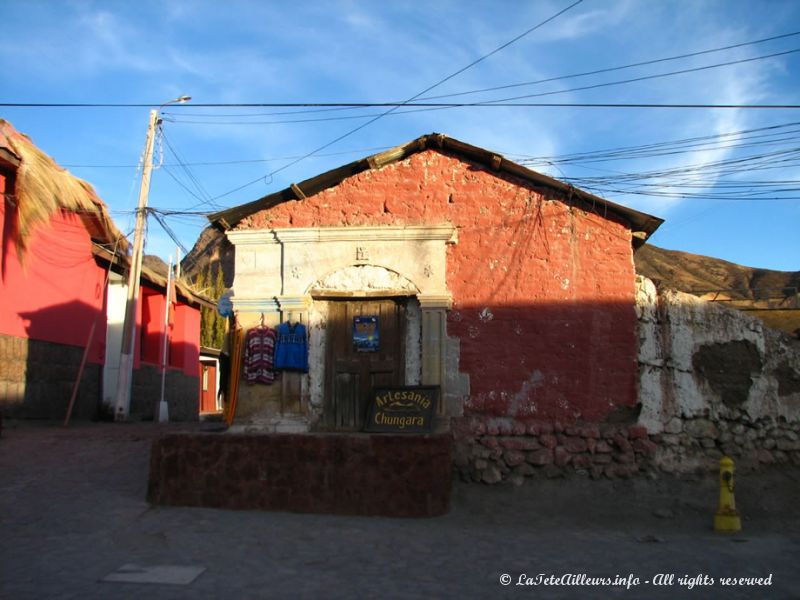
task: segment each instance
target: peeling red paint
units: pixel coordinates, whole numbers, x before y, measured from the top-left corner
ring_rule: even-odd
[[[564,422],[599,421],[618,406],[633,406],[637,400],[637,348],[631,232],[626,225],[605,216],[601,205],[594,212],[573,206],[551,192],[429,149],[381,169],[363,172],[303,201],[286,203],[252,215],[241,222],[238,229],[327,226],[454,224],[459,230],[458,243],[448,248],[447,285],[455,303],[448,317],[448,335],[460,338],[460,370],[470,375],[471,396],[465,402],[465,414],[559,420]]]

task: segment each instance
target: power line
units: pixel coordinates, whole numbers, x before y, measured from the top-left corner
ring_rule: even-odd
[[[398,110],[392,111],[394,115],[407,114],[462,107],[509,106],[503,103],[524,99],[564,94],[579,91],[583,91],[663,78],[762,60],[783,56],[800,52],[800,48],[770,54],[714,64],[662,73],[647,75],[616,81],[598,83],[584,86],[536,93],[494,100],[477,101],[473,103],[427,104],[405,103],[400,106],[429,106],[434,108],[417,108],[413,110],[402,111]],[[366,119],[376,116],[373,114],[354,115],[263,121],[204,121],[180,119],[174,121],[179,124],[230,125],[244,124],[249,125],[268,125]],[[494,89],[501,89],[515,86],[502,86]],[[455,95],[471,94],[471,91]],[[206,115],[211,118],[215,115]],[[389,115],[388,111],[383,116]],[[514,106],[522,106],[520,103]]]
[[[421,100],[435,100],[528,86],[594,75],[689,58],[768,42],[800,35],[799,31],[779,35],[741,43],[683,54],[616,66],[531,81],[440,95],[422,97]],[[310,112],[324,112],[350,110],[357,107],[340,107],[317,110],[259,113],[219,114],[195,113],[181,111],[181,116],[192,116],[214,118],[273,116],[281,116],[291,114],[306,114]],[[164,113],[174,115],[178,113]]]
[[[313,103],[240,103],[236,104],[220,103],[192,104],[196,107],[350,107],[359,108],[382,107],[418,107],[447,108],[470,107],[492,108],[497,107],[569,107],[592,108],[663,108],[714,109],[719,108],[742,109],[795,109],[800,108],[799,104],[756,104],[664,103],[524,103],[466,102],[462,103],[398,102],[389,102],[367,103],[363,102]],[[30,103],[0,103],[0,107],[59,108],[134,108],[150,107],[150,104],[84,104]]]
[[[576,91],[581,91],[598,88],[624,84],[689,73],[698,72],[715,68],[740,64],[797,53],[800,52],[800,48],[774,53],[757,57],[754,57],[699,67],[686,69],[660,74],[649,75],[612,82],[607,82],[573,88],[566,90],[558,90],[518,96],[501,99],[496,102],[508,102],[521,99],[546,96]],[[486,104],[494,104],[495,101],[488,100]]]
[[[148,207],[147,212],[153,215],[153,216],[159,223],[167,234],[181,249],[185,256],[189,251],[180,241],[175,233],[166,222],[163,216],[153,209],[149,208]]]
[[[678,55],[601,69],[532,81],[455,93],[439,96],[429,96],[422,100],[430,100],[460,96],[534,85],[568,79],[594,75],[622,70],[699,56],[767,42],[799,35],[800,31],[737,44]]]
[[[560,163],[575,162],[602,162],[606,160],[627,159],[632,158],[653,156],[652,152],[667,148],[693,148],[726,138],[736,138],[740,140],[747,140],[787,135],[797,133],[799,130],[780,131],[800,125],[800,121],[791,122],[755,128],[727,132],[711,135],[656,142],[641,145],[617,147],[577,153],[539,157],[519,155],[517,160],[524,164],[532,164],[536,162],[556,162]],[[770,131],[774,133],[762,133]]]
[[[231,160],[225,161],[211,161],[185,162],[185,166],[207,166],[228,165],[251,164],[275,162],[281,160],[290,160],[298,157],[299,155],[276,157],[262,159]],[[379,152],[392,148],[389,146],[380,146],[378,147],[372,147],[320,154],[315,155],[314,158],[318,158],[338,156],[357,153]],[[60,163],[60,166],[67,168],[135,168],[139,165],[125,164],[72,164]],[[180,166],[179,163],[163,163],[162,167]]]
[[[460,69],[442,79],[411,97],[406,102],[394,105],[388,110],[319,147],[300,158],[294,160],[264,176],[247,183],[215,197],[214,200],[228,195],[274,175],[331,146],[393,112],[399,107],[407,104],[480,63],[545,25],[583,2],[583,0],[576,0],[574,3],[534,26],[488,53],[482,56]]]

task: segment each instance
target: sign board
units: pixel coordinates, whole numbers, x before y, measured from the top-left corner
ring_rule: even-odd
[[[409,386],[405,387],[377,388],[373,390],[368,407],[364,431],[378,433],[427,433],[431,432],[440,390],[439,386]]]

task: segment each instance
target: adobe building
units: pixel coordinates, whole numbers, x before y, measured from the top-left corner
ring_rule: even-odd
[[[439,393],[437,428],[452,431],[457,443],[456,461],[479,463],[480,458],[459,458],[458,442],[489,434],[500,437],[525,434],[506,450],[531,452],[545,447],[544,466],[556,458],[537,436],[571,430],[582,447],[595,433],[591,427],[581,435],[578,427],[609,422],[635,423],[639,372],[633,253],[657,228],[663,220],[616,204],[530,170],[499,155],[440,134],[429,134],[399,147],[335,169],[258,200],[210,216],[236,249],[232,302],[239,322],[245,330],[258,324],[301,323],[308,327],[308,373],[286,372],[273,385],[240,385],[234,423],[249,431],[358,431],[364,426],[372,388],[437,386]],[[361,352],[354,343],[354,322],[377,316],[379,344],[375,351]]]
[[[27,419],[64,419],[76,379],[81,378],[72,415],[86,420],[113,416],[127,289],[127,241],[110,217],[106,206],[88,183],[72,176],[7,122],[0,118],[0,221],[3,235],[0,244],[0,417]],[[199,374],[200,307],[212,304],[179,282],[170,300],[172,305],[166,372],[166,395],[172,420],[198,420]],[[140,300],[138,304],[131,410],[133,418],[152,419],[161,388],[161,363],[165,331],[167,278],[146,267],[142,269]]]

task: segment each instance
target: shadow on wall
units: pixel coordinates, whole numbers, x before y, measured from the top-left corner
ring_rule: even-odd
[[[97,414],[100,397],[105,329],[105,324],[101,317],[102,311],[83,302],[76,301],[52,306],[45,309],[18,314],[25,322],[28,339],[2,335],[0,343],[2,348],[0,386],[0,401],[4,415],[15,418],[64,419],[85,348],[65,341],[82,339],[85,345],[93,322],[97,321],[93,343],[81,378],[81,382],[73,413],[76,418],[94,418]]]
[[[638,355],[637,322],[633,302],[583,301],[565,299],[560,302],[546,301],[523,304],[455,304],[447,316],[447,333],[450,340],[458,339],[459,371],[469,374],[470,394],[464,405],[464,414],[541,420],[584,421],[602,421],[620,411],[627,411],[637,405]]]
[[[44,309],[18,314],[24,321],[28,339],[0,334],[0,410],[5,417],[14,418],[63,420],[66,412],[92,325],[96,320],[96,326],[72,414],[73,419],[93,419],[110,417],[102,406],[102,383],[105,354],[106,324],[103,311],[82,302],[77,301],[55,305]],[[171,367],[167,369],[166,394],[172,420],[198,420],[198,379],[190,369]],[[156,358],[154,365],[143,361],[134,372],[130,415],[135,419],[152,420],[155,405],[161,397],[161,371]],[[180,365],[197,351],[189,343],[171,344],[170,351]]]

